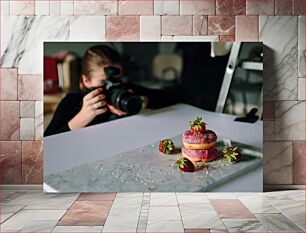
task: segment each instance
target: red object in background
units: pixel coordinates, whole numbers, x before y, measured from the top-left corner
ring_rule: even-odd
[[[59,92],[58,77],[58,70],[57,65],[58,61],[57,58],[46,56],[44,56],[44,94],[54,94]]]

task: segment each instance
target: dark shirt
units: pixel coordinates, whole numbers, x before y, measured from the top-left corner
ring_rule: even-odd
[[[65,132],[70,130],[68,123],[82,108],[82,103],[84,95],[83,93],[69,93],[62,99],[57,108],[50,123],[44,132],[44,136],[48,136]],[[128,85],[133,90],[135,94],[147,96],[149,101],[148,108],[154,109],[163,107],[168,106],[180,102],[180,98],[174,89],[164,90],[153,90],[137,86]],[[109,121],[120,118],[121,118],[109,111],[96,117],[87,126],[103,123]]]
[[[68,131],[70,131],[70,129],[68,125],[68,122],[80,111],[82,107],[82,102],[84,95],[81,93],[68,93],[62,100],[59,104],[50,123],[44,133],[44,136],[48,136]],[[109,112],[98,116],[91,122],[87,126],[105,122],[111,120],[109,119],[114,116]]]

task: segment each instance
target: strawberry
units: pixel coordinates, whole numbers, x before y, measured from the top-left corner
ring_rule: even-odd
[[[238,147],[226,147],[228,148],[224,148],[222,152],[225,159],[227,159],[228,162],[233,163],[238,162],[241,158],[241,154],[239,150],[238,151]]]
[[[196,120],[192,121],[190,121],[190,124],[191,130],[193,133],[197,133],[201,132],[202,133],[206,131],[206,124],[201,117],[197,117]]]
[[[195,171],[195,167],[193,163],[189,160],[183,157],[181,158],[177,158],[177,160],[175,162],[179,170],[183,171],[184,172],[193,172]]]
[[[167,139],[160,141],[159,146],[159,151],[165,154],[170,154],[174,152],[175,148],[175,146],[173,142],[171,141],[173,140]]]

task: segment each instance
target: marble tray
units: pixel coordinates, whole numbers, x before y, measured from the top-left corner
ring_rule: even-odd
[[[230,164],[220,158],[214,161],[207,163],[203,169],[192,173],[188,173],[180,172],[175,165],[175,159],[181,154],[169,155],[164,155],[158,151],[158,147],[159,141],[138,149],[133,150],[109,157],[90,163],[77,166],[65,171],[51,174],[45,177],[44,183],[58,192],[155,192],[187,192],[208,191],[237,177],[242,176],[261,166],[263,158],[262,149],[238,143],[239,142],[231,142],[240,148],[242,153],[242,160],[238,163],[234,164]],[[182,142],[181,135],[171,138],[177,147],[182,146]],[[224,146],[222,137],[217,143],[217,147],[220,151]]]

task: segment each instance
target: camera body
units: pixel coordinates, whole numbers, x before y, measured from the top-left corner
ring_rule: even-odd
[[[104,89],[101,93],[105,94],[107,103],[122,111],[126,112],[129,115],[131,115],[139,113],[142,107],[142,102],[141,98],[137,95],[128,90],[125,85],[120,82],[119,77],[120,79],[121,70],[116,67],[110,66],[103,69],[107,77],[103,84],[92,88],[88,88],[86,92],[91,92],[91,91],[101,87]]]

